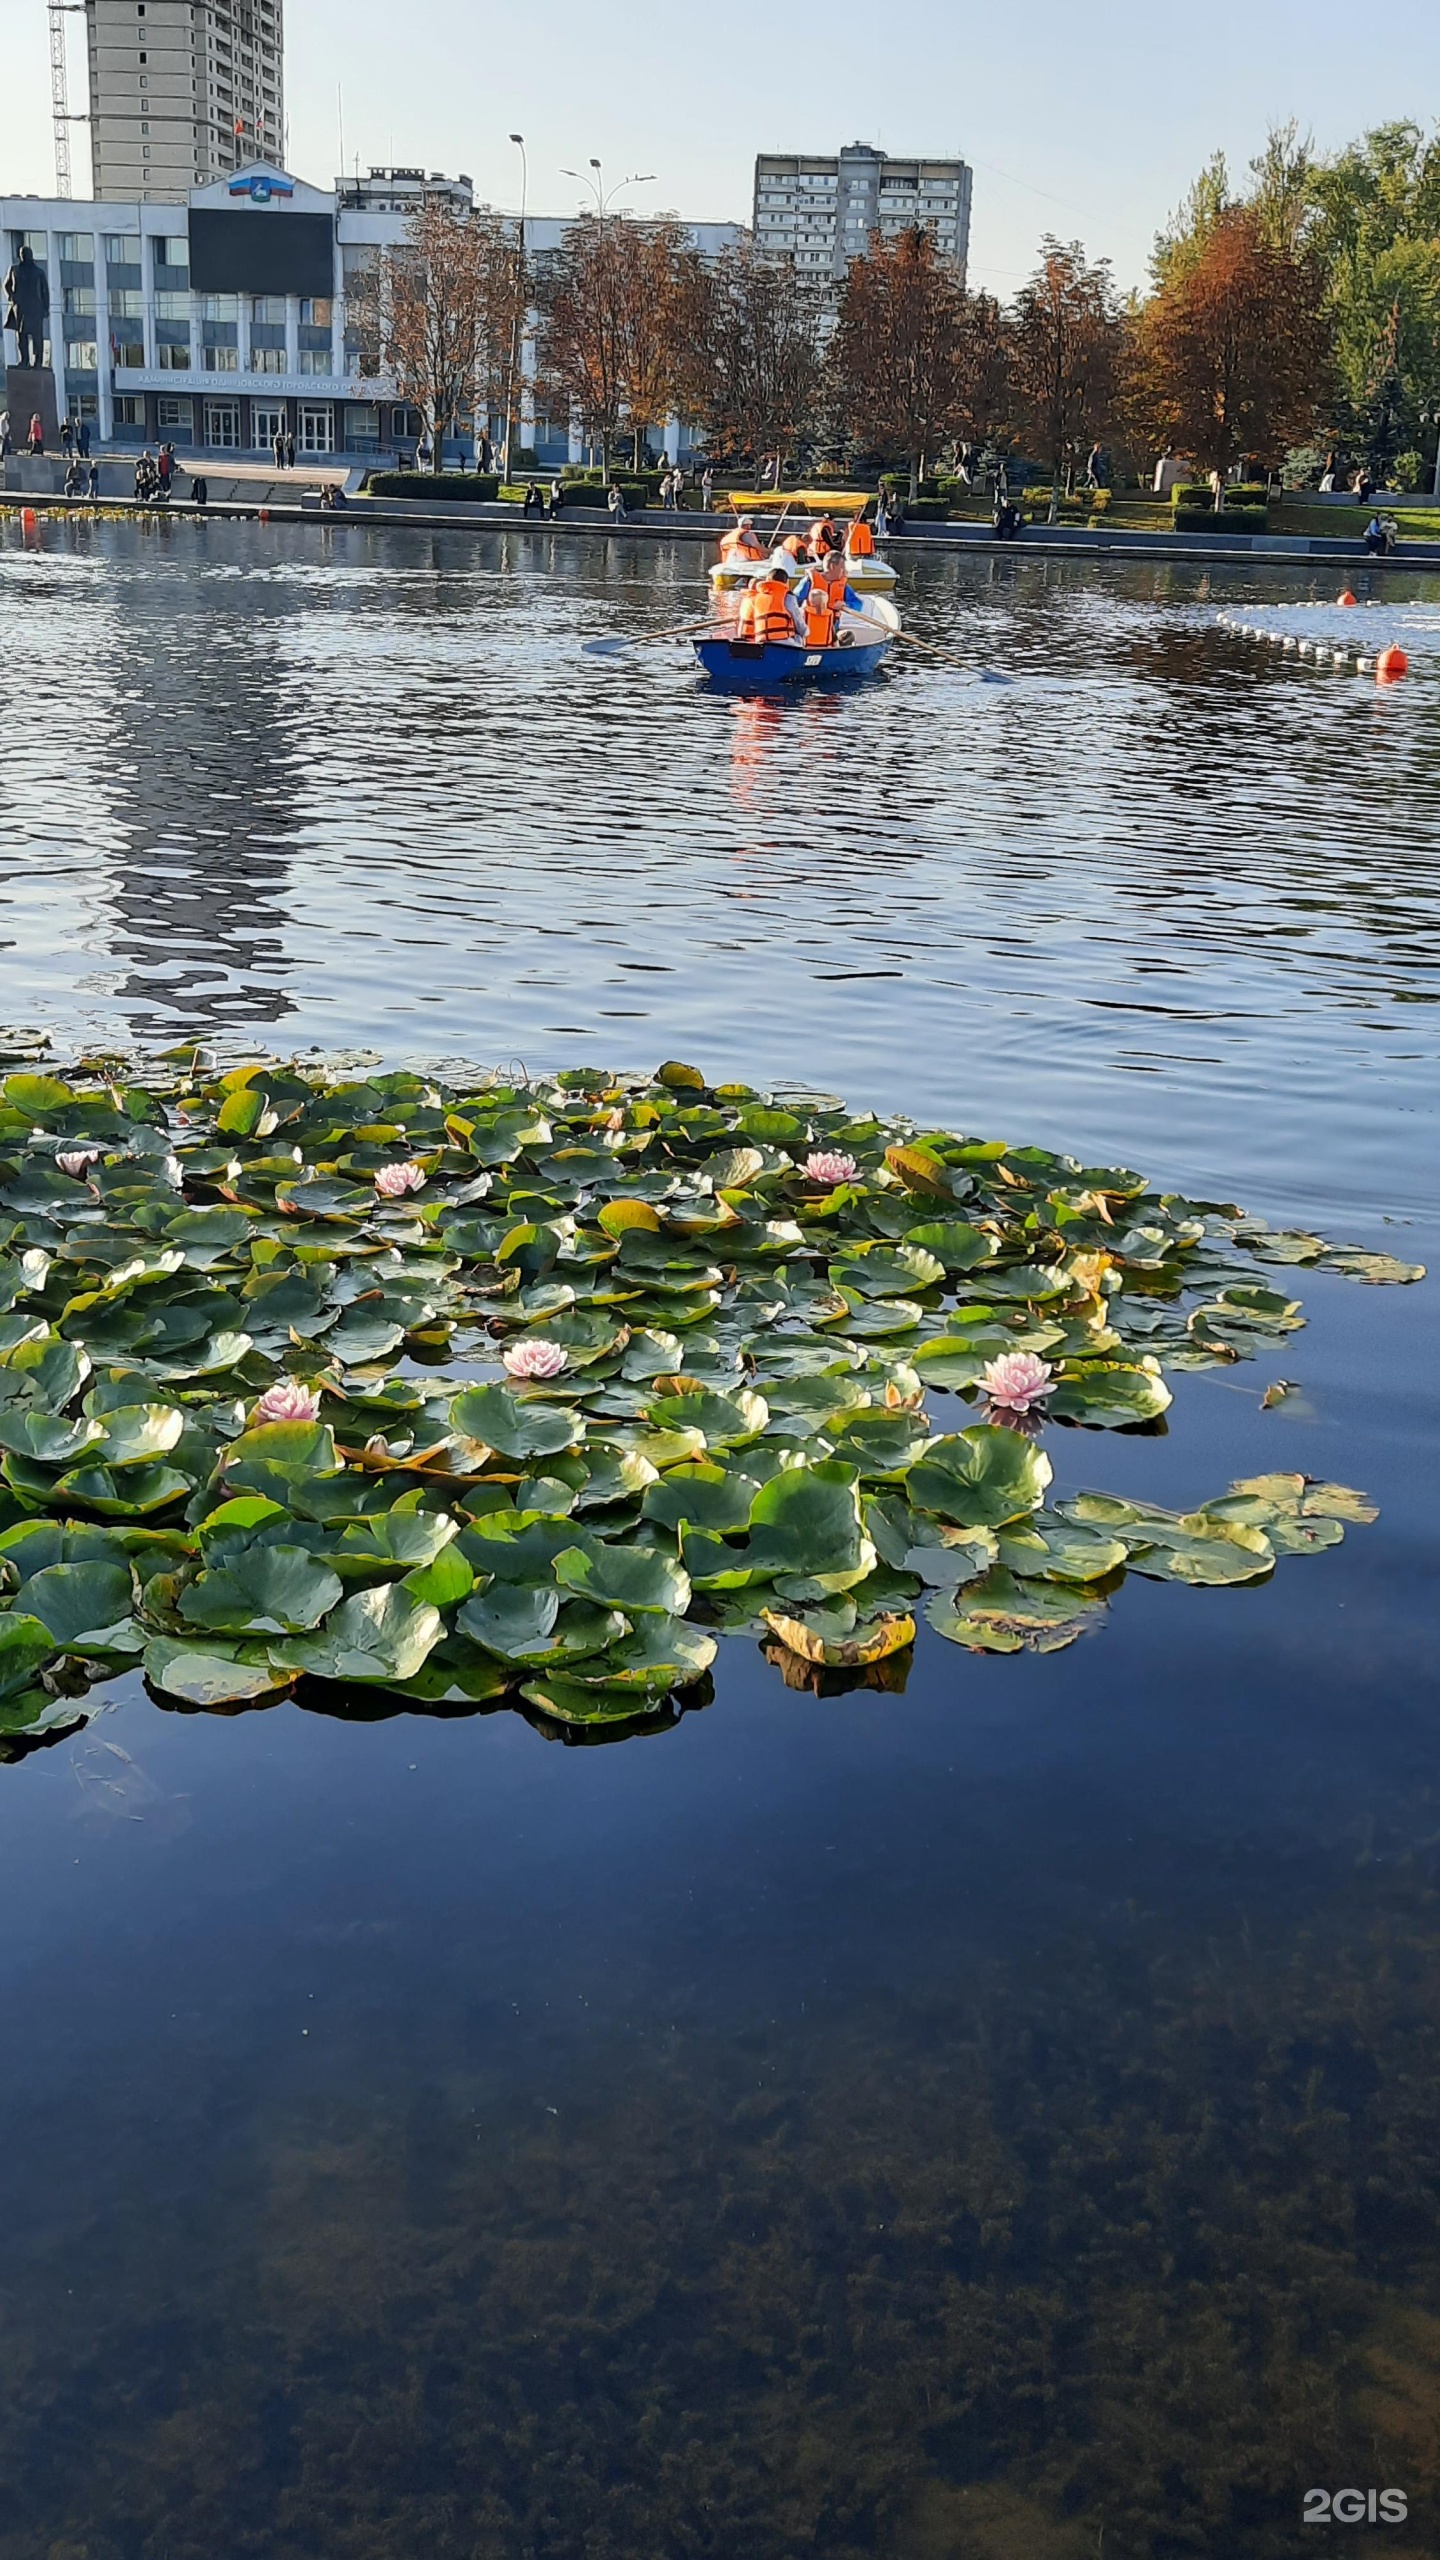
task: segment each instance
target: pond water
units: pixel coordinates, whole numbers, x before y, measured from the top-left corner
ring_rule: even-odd
[[[1364,2529],[1407,2560],[1440,2547],[1440,1999],[1436,1295],[1299,1273],[1309,1324],[1274,1360],[1179,1378],[1163,1434],[1050,1433],[1057,1478],[1189,1504],[1267,1466],[1363,1485],[1381,1520],[1250,1590],[1126,1583],[1101,1634],[1054,1658],[971,1656],[923,1636],[905,1694],[789,1692],[748,1642],[722,1646],[713,1704],[649,1739],[565,1750],[516,1718],[166,1713],[131,1684],[83,1735],[0,1770],[0,2127],[12,2199],[0,2252],[0,2560],[635,2560],[861,2560],[1154,2560],[1353,2549],[1355,2531],[1301,2523],[1307,2490],[1404,2490],[1408,2520]],[[1434,1265],[1440,927],[1440,582],[1389,580],[1363,625],[1411,651],[1402,687],[1300,666],[1216,630],[1216,606],[1248,603],[1332,629],[1323,574],[928,559],[903,573],[906,623],[1014,681],[985,687],[915,659],[860,696],[763,704],[708,694],[679,648],[587,658],[583,639],[689,620],[700,597],[697,549],[215,524],[6,531],[0,553],[7,784],[0,819],[0,1018],[54,1035],[555,1064],[695,1059],[712,1078],[807,1082],[975,1133],[1056,1145]]]

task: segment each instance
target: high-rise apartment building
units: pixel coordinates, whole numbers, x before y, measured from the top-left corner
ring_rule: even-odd
[[[798,272],[824,286],[844,279],[849,260],[866,249],[873,234],[885,239],[920,224],[933,234],[938,251],[964,275],[968,255],[972,170],[961,158],[893,158],[868,143],[854,142],[832,157],[762,153],[756,159],[753,228],[760,248],[793,257]]]
[[[93,182],[95,198],[178,202],[196,187],[258,160],[280,167],[284,156],[282,0],[86,0]]]

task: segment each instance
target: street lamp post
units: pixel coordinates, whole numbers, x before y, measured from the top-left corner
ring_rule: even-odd
[[[516,377],[524,318],[525,296],[525,225],[528,196],[528,163],[523,135],[513,132],[508,139],[520,149],[522,165],[522,193],[517,245],[511,344],[507,386],[503,468],[505,486],[511,485],[512,438],[515,408]]]
[[[589,162],[589,170],[593,175],[565,168],[561,173],[577,179],[591,189],[596,199],[596,212],[601,219],[606,218],[614,200],[626,187],[646,183],[654,183],[656,173],[632,173],[614,183],[607,189],[603,184],[602,162],[593,156]]]

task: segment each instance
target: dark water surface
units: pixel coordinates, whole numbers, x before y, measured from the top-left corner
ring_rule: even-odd
[[[1050,1433],[1058,1480],[1191,1502],[1268,1465],[1364,1485],[1382,1519],[1248,1591],[1126,1583],[1098,1636],[1050,1659],[973,1657],[925,1637],[905,1695],[791,1693],[746,1642],[723,1647],[714,1704],[653,1736],[595,1750],[548,1745],[520,1719],[164,1713],[134,1690],[79,1737],[0,1771],[0,2159],[0,2560],[861,2560],[1140,2560],[1440,2549],[1440,1606],[1435,1593],[1438,1295],[1299,1273],[1309,1324],[1276,1359],[1179,1379],[1164,1436]],[[706,695],[677,651],[586,660],[581,638],[689,618],[699,553],[210,524],[2,537],[0,655],[9,671],[0,849],[0,1018],[80,1033],[649,1065],[670,1054],[761,1084],[796,1076],[980,1133],[1061,1145],[1434,1264],[1440,921],[1440,589],[1390,587],[1364,627],[1405,638],[1415,673],[1392,693],[1261,654],[1214,631],[1214,604],[1245,598],[1318,628],[1308,575],[937,562],[907,573],[906,620],[1017,678],[986,689],[914,666],[852,701],[760,706]],[[1306,2490],[1403,2488],[1405,2525],[1302,2526]],[[1281,1369],[1304,1391],[1268,1413],[1258,1394]]]

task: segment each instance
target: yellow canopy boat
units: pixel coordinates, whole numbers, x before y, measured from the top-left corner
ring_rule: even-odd
[[[756,532],[772,544],[785,532],[803,532],[815,518],[858,521],[875,502],[873,492],[811,490],[731,492],[726,493],[736,516],[749,515],[757,519]],[[876,552],[851,559],[847,552],[847,576],[857,591],[889,592],[897,581],[892,565]],[[716,593],[744,588],[769,559],[763,561],[724,558],[710,569],[710,583]],[[804,575],[804,564],[792,563],[794,576]]]

